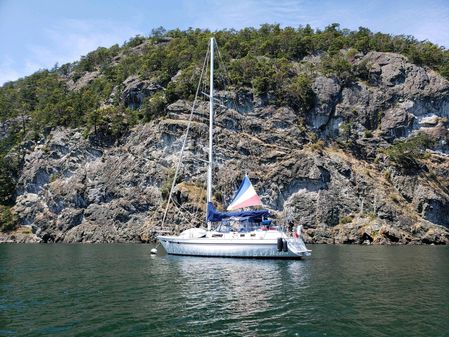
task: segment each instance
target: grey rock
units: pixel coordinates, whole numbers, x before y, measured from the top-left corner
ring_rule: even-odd
[[[97,71],[88,72],[84,73],[80,78],[75,81],[71,78],[67,83],[67,85],[70,90],[77,91],[81,90],[84,87],[93,81],[97,78],[101,76],[101,75],[100,71],[96,70]]]
[[[123,82],[124,88],[121,95],[121,99],[126,106],[134,109],[138,108],[143,104],[145,97],[150,96],[163,88],[160,85],[147,80],[141,80],[138,76],[132,75]]]
[[[310,125],[312,129],[318,129],[322,128],[328,124],[331,118],[337,102],[338,100],[341,88],[339,82],[334,78],[328,78],[320,76],[316,78],[313,84],[312,89],[316,97],[315,108],[312,112],[307,115],[307,119],[308,125]]]

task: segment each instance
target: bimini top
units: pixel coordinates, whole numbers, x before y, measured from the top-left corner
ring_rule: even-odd
[[[242,211],[230,212],[221,212],[216,210],[211,202],[209,202],[207,212],[207,220],[211,222],[217,222],[234,217],[240,218],[244,217],[253,218],[260,218],[269,216],[270,212],[267,210]]]
[[[228,211],[231,211],[251,206],[255,206],[262,205],[260,197],[257,194],[247,175],[246,174],[236,194],[231,203],[227,208]]]

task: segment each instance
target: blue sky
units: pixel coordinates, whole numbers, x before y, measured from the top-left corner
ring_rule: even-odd
[[[200,0],[196,1],[178,0],[153,1],[147,0],[110,1],[66,0],[0,0],[0,84],[30,74],[39,69],[50,68],[57,62],[61,64],[75,60],[100,46],[108,47],[116,43],[120,44],[137,34],[148,35],[152,28],[163,26],[168,29],[196,27],[214,30],[225,28],[240,28],[248,26],[258,27],[261,23],[276,23],[295,27],[309,23],[315,28],[323,28],[332,22],[339,22],[343,28],[356,29],[360,26],[387,33],[413,35],[420,40],[426,39],[449,48],[449,0],[323,0],[238,0]]]

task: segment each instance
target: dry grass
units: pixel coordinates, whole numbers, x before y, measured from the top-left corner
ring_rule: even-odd
[[[177,189],[184,195],[186,195],[189,200],[189,202],[196,204],[199,206],[203,205],[206,201],[206,191],[203,185],[192,183],[182,182],[177,185]]]
[[[31,227],[25,226],[21,227],[20,227],[15,230],[16,233],[21,234],[29,235],[32,234],[32,230]]]

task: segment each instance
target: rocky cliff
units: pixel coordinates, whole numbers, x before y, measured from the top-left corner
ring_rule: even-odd
[[[302,115],[287,107],[277,107],[265,104],[263,98],[254,96],[251,91],[235,93],[240,109],[220,108],[216,120],[215,200],[219,205],[227,200],[245,172],[249,174],[265,205],[291,222],[303,224],[306,230],[306,241],[313,243],[449,244],[449,159],[448,154],[449,82],[431,70],[414,65],[399,54],[371,52],[365,55],[356,55],[352,63],[364,70],[363,79],[344,82],[332,76],[315,75],[312,86],[314,100],[312,108]],[[85,137],[80,129],[56,128],[41,140],[28,142],[18,183],[16,203],[13,209],[21,225],[31,227],[37,241],[52,242],[135,242],[151,240],[160,228],[167,192],[187,125],[192,102],[181,100],[167,106],[166,116],[136,127],[112,143],[96,133]],[[201,223],[190,216],[197,210],[203,211],[205,168],[200,159],[206,159],[207,129],[207,105],[203,104],[198,109],[193,122],[180,180],[176,184],[175,200],[181,212],[181,218],[172,209],[168,215],[168,221],[179,229]],[[390,147],[395,139],[412,137],[418,132],[427,133],[434,141],[433,150],[426,153],[413,170],[405,170],[394,164],[382,150]],[[131,76],[123,83],[122,92],[114,92],[131,105],[140,104],[143,98],[163,89],[148,82]],[[2,240],[25,240],[19,235],[10,234]],[[316,58],[310,58],[309,63],[321,62]]]

